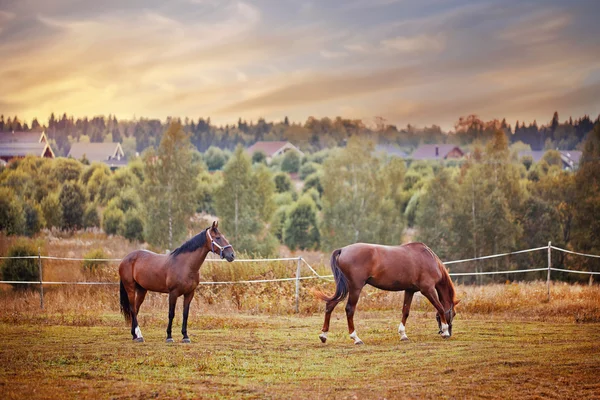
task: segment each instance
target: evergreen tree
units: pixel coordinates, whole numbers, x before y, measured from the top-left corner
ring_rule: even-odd
[[[85,210],[86,199],[84,190],[80,184],[71,182],[66,182],[63,186],[60,192],[59,199],[60,207],[62,212],[61,227],[64,230],[75,230],[83,227],[83,218]]]
[[[301,250],[310,249],[315,249],[319,248],[320,238],[317,221],[317,209],[315,204],[310,196],[304,195],[287,211],[287,219],[284,230],[284,237],[285,243],[293,252],[297,247]]]

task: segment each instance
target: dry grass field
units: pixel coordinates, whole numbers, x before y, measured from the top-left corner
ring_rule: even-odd
[[[402,295],[368,288],[361,295],[354,321],[365,346],[355,346],[348,336],[343,304],[334,311],[330,339],[323,345],[318,339],[323,317],[323,304],[313,297],[313,288],[333,292],[333,282],[317,280],[302,281],[299,315],[294,313],[294,282],[241,285],[199,286],[190,311],[189,329],[192,344],[164,343],[167,318],[167,295],[149,293],[139,315],[146,343],[132,343],[128,327],[119,313],[118,286],[45,286],[45,308],[41,311],[38,291],[13,290],[9,285],[0,286],[0,399],[33,398],[370,398],[597,398],[600,391],[600,286],[553,283],[549,303],[544,282],[499,284],[480,286],[456,285],[460,302],[451,340],[440,339],[432,307],[421,294],[416,295],[407,327],[409,342],[400,342],[397,332]],[[202,270],[203,279],[211,281],[267,278],[295,276],[295,262],[252,264],[207,263]],[[44,262],[45,280],[98,280],[116,283],[116,263],[110,264],[93,272],[83,270],[80,262]],[[91,233],[75,238],[61,238],[52,244],[52,254],[80,257],[100,244],[110,258],[127,252],[111,239]],[[173,329],[176,340],[180,336],[181,314],[180,300]],[[327,265],[314,265],[321,274],[329,273]]]

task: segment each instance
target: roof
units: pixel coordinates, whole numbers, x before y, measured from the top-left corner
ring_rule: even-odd
[[[21,143],[39,143],[45,140],[45,132],[13,132],[0,132],[0,143],[12,143],[16,142]]]
[[[449,153],[456,149],[463,155],[463,152],[458,146],[450,144],[426,144],[418,147],[412,154],[412,159],[423,160],[430,160],[445,159]]]
[[[69,152],[68,156],[78,160],[82,159],[84,155],[91,162],[101,162],[116,159],[124,158],[124,153],[119,143],[112,142],[102,143],[83,143],[79,142],[77,143],[73,143]]]
[[[560,155],[562,160],[565,167],[573,168],[578,166],[582,155],[582,151],[575,151],[573,150],[569,151],[559,150]],[[543,150],[539,151],[520,151],[518,154],[519,157],[531,156],[534,162],[538,162],[542,160],[543,157],[547,150]]]
[[[19,157],[24,157],[28,155],[34,155],[42,157],[47,153],[54,159],[54,154],[50,147],[47,143],[40,143],[38,142],[30,143],[10,142],[8,143],[0,143],[0,157],[8,158]]]
[[[246,149],[248,153],[252,154],[259,151],[264,153],[268,157],[272,157],[284,148],[288,148],[296,150],[298,153],[303,154],[301,151],[288,141],[259,141]]]

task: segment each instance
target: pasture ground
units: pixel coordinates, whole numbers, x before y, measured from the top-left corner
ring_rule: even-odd
[[[333,314],[329,343],[321,344],[318,338],[323,314],[317,313],[302,316],[288,315],[210,314],[190,316],[189,328],[192,344],[165,344],[166,310],[147,309],[139,314],[146,343],[132,343],[128,328],[118,313],[4,313],[0,321],[0,399],[85,398],[303,398],[309,399],[352,398],[596,398],[600,392],[600,323],[534,321],[483,315],[457,315],[452,339],[444,340],[438,336],[433,312],[416,311],[411,314],[407,326],[408,342],[400,342],[397,332],[399,311],[357,311],[355,320],[358,332],[366,345],[356,347],[348,337],[344,312],[341,305]],[[178,310],[173,331],[179,340],[181,317]]]

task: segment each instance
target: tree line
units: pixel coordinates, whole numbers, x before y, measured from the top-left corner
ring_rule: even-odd
[[[65,113],[58,117],[51,113],[46,124],[34,119],[29,125],[15,116],[6,118],[0,114],[0,131],[38,131],[45,130],[56,155],[66,157],[73,142],[120,142],[128,158],[149,148],[157,149],[164,133],[172,122],[178,122],[189,136],[191,143],[198,152],[205,153],[211,146],[232,151],[238,145],[247,146],[261,140],[289,140],[305,151],[312,152],[338,146],[345,146],[350,137],[357,136],[368,137],[377,143],[398,145],[409,152],[421,144],[442,143],[469,145],[477,140],[485,142],[490,140],[496,130],[503,130],[510,143],[523,142],[535,150],[552,149],[573,150],[579,147],[600,117],[593,120],[587,115],[576,119],[570,118],[561,122],[556,111],[550,121],[539,127],[536,120],[529,124],[517,120],[513,128],[505,119],[484,121],[474,115],[459,118],[452,132],[445,132],[438,126],[418,128],[409,124],[404,128],[389,124],[382,118],[376,118],[371,124],[361,120],[338,117],[331,119],[326,117],[319,119],[310,117],[303,123],[291,123],[286,116],[281,122],[268,122],[263,118],[248,122],[240,118],[237,123],[221,126],[213,125],[210,118],[169,118],[165,121],[145,118],[130,120],[118,120],[114,115],[76,118]]]
[[[108,234],[121,235],[130,240],[147,241],[157,252],[172,249],[201,229],[194,221],[195,214],[206,213],[219,216],[221,227],[237,250],[250,255],[274,255],[281,243],[292,249],[319,249],[327,252],[354,242],[368,242],[394,245],[402,243],[407,234],[428,244],[445,260],[476,257],[543,245],[551,240],[555,245],[600,255],[600,123],[589,133],[584,143],[581,165],[576,172],[563,170],[560,155],[556,150],[548,150],[540,162],[534,163],[517,156],[522,144],[510,144],[504,130],[498,127],[487,141],[476,139],[470,157],[462,163],[413,161],[375,153],[375,142],[360,134],[350,136],[344,146],[316,151],[301,157],[297,152],[289,151],[267,164],[263,153],[248,154],[240,144],[231,153],[212,146],[201,154],[192,143],[192,136],[178,120],[173,120],[164,131],[157,148],[151,147],[114,173],[101,163],[86,164],[70,158],[45,159],[30,157],[14,161],[0,171],[0,230],[12,234],[33,236],[43,228],[67,230],[101,228]],[[516,268],[544,262],[545,254],[532,254],[502,261],[453,266],[453,271]],[[560,254],[554,265],[600,271],[598,260],[566,258]],[[564,274],[563,279],[578,279]]]

